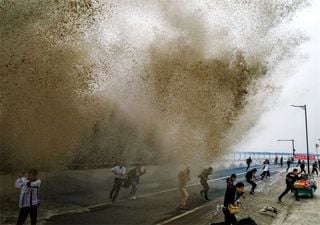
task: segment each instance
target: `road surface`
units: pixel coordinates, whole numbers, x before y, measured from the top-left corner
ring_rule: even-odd
[[[190,184],[188,190],[190,195],[189,202],[189,207],[188,211],[182,211],[176,208],[179,201],[179,194],[175,187],[155,192],[149,192],[146,190],[138,195],[136,200],[130,200],[123,196],[113,205],[109,199],[102,199],[102,204],[93,205],[87,208],[88,212],[78,213],[71,213],[55,216],[46,221],[46,224],[122,224],[138,224],[142,225],[147,224],[207,224],[210,217],[216,211],[216,207],[222,203],[225,190],[225,181],[226,177],[233,173],[238,174],[237,182],[244,181],[244,168],[237,168],[216,172],[209,182],[210,187],[209,198],[212,200],[208,202],[202,199],[199,194],[201,187],[198,183]],[[273,165],[270,170],[274,170]],[[258,169],[258,174],[262,171]],[[139,185],[143,186],[143,182]],[[243,183],[248,186],[246,182]]]

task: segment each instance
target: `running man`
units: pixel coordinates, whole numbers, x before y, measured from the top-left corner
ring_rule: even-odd
[[[252,188],[251,189],[250,194],[254,194],[255,193],[254,189],[255,189],[257,185],[254,181],[255,179],[256,181],[255,173],[256,175],[257,169],[255,168],[251,170],[246,173],[245,178],[246,176],[246,180],[250,185],[251,183]]]
[[[261,179],[262,181],[266,175],[267,179],[269,177],[270,179],[270,173],[269,169],[270,171],[269,161],[267,158],[264,163],[263,169],[263,173],[260,175]]]
[[[246,171],[249,169],[250,165],[252,162],[252,160],[250,156],[246,161],[247,165]]]
[[[316,173],[318,177],[318,172],[317,167],[318,169],[317,162],[318,161],[314,161],[312,168],[312,176],[315,172]]]
[[[244,191],[244,184],[241,182],[240,182],[235,185],[236,186],[229,187],[228,186],[225,194],[223,211],[225,218],[225,224],[228,225],[234,224],[238,224],[236,219],[235,214],[231,214],[228,208],[229,203],[230,204],[238,206],[240,206],[240,203],[239,198],[243,195]]]
[[[207,184],[208,178],[208,176],[212,174],[213,168],[211,167],[208,168],[203,170],[199,176],[198,177],[200,178],[200,182],[203,188],[200,192],[200,194],[203,198],[204,195],[205,200],[209,201],[208,195],[209,187],[208,182]]]
[[[121,163],[117,166],[113,167],[110,171],[115,174],[114,183],[112,189],[109,195],[109,197],[112,201],[114,204],[120,190],[121,186],[123,182],[123,178],[124,178],[126,172],[126,168]]]
[[[306,175],[305,166],[305,162],[303,159],[302,162],[300,164],[300,169],[301,169],[300,173],[304,172]]]
[[[302,179],[302,178],[298,176],[298,169],[294,168],[296,169],[293,169],[293,172],[289,172],[286,176],[286,184],[287,186],[285,190],[278,198],[279,202],[281,202],[282,197],[287,194],[290,190],[294,190],[294,183],[298,180]],[[298,193],[295,190],[295,197],[298,202],[299,200]]]
[[[287,173],[289,169],[292,161],[290,157],[289,157],[287,161],[287,167],[286,171]]]
[[[189,195],[186,188],[187,182],[190,181],[191,177],[190,176],[190,171],[189,167],[186,167],[186,168],[179,172],[178,177],[179,184],[178,189],[181,195],[181,200],[179,204],[179,208],[183,210],[187,209],[186,208],[186,203],[189,197]]]
[[[298,167],[301,163],[301,159],[298,159],[298,161],[296,167]]]
[[[128,173],[128,181],[130,186],[131,184],[131,192],[129,194],[129,199],[131,199],[135,200],[136,198],[135,193],[136,195],[137,187],[137,186],[140,180],[140,176],[141,176],[146,173],[146,169],[145,168],[142,172],[141,167],[141,165],[139,164],[137,164],[135,168],[131,169]]]

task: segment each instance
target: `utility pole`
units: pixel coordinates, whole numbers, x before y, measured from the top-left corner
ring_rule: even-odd
[[[309,152],[308,137],[308,133],[307,118],[307,110],[306,105],[299,106],[297,105],[290,105],[293,107],[297,107],[303,109],[305,112],[305,121],[306,137],[307,153],[307,158],[308,172],[309,176],[310,174],[310,165],[309,160],[310,162],[309,157]]]

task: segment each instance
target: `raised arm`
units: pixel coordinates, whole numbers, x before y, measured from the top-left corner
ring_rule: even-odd
[[[139,174],[140,176],[146,173],[146,169],[144,169],[144,170],[139,172]]]
[[[117,173],[115,171],[117,167],[114,167],[110,169],[110,173],[111,172],[115,174]]]
[[[26,186],[28,181],[27,178],[23,177],[18,177],[15,183],[15,187],[18,188],[23,188],[21,187]]]
[[[39,188],[40,188],[41,182],[41,180],[39,179],[35,180],[37,181],[31,182],[30,183],[30,187]]]

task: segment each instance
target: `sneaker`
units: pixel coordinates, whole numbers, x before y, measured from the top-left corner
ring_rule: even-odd
[[[300,199],[298,198],[296,198],[296,201],[300,201]]]
[[[135,200],[137,198],[134,196],[132,196],[131,199]]]
[[[278,202],[282,203],[280,202],[282,202],[280,197],[278,197]]]
[[[250,191],[250,194],[254,195],[252,194],[256,193],[254,191]]]

